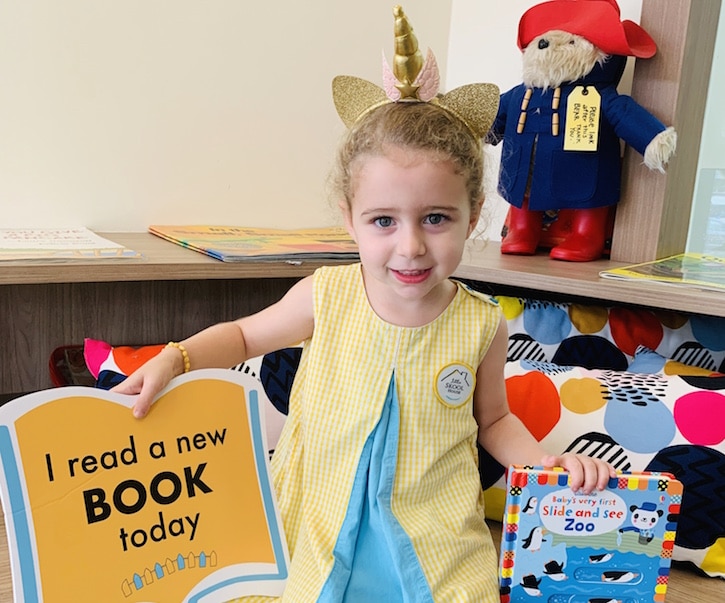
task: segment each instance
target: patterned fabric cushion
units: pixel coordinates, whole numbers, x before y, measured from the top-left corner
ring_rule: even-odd
[[[644,346],[640,346],[636,351],[633,359],[628,368],[629,372],[642,373],[656,373],[668,375],[714,376],[724,374],[720,372],[715,372],[707,368],[703,368],[698,366],[691,366],[682,362],[666,358],[654,351]]]
[[[677,476],[686,486],[673,559],[692,561],[707,573],[725,577],[725,376],[670,375],[659,372],[637,373],[607,369],[591,369],[525,360],[506,364],[506,386],[511,408],[548,451],[555,453],[571,451],[605,459],[621,470],[667,471]],[[503,511],[504,489],[503,468],[494,464],[484,453],[482,472],[486,477],[486,513],[490,518],[501,520]]]
[[[619,370],[626,370],[639,347],[643,346],[670,360],[715,371],[725,372],[725,318],[681,314],[673,312],[625,307],[572,304],[503,296],[496,296],[507,319],[509,334],[508,361],[524,359],[552,362],[560,365]]]

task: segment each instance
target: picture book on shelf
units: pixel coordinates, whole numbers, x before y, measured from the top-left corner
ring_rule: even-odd
[[[710,255],[695,253],[682,253],[670,257],[619,268],[608,269],[600,272],[600,277],[627,280],[640,280],[653,281],[697,288],[725,291],[725,258]]]
[[[682,484],[670,474],[650,472],[622,473],[610,481],[605,490],[584,494],[570,490],[568,473],[560,469],[514,466],[509,469],[501,544],[500,567],[501,603],[527,602],[538,599],[550,603],[662,603],[665,598],[683,489]]]
[[[148,230],[153,234],[172,242],[225,262],[262,261],[279,261],[298,262],[306,260],[353,260],[359,257],[357,246],[344,228],[340,227],[289,230],[247,227],[221,226],[175,226],[151,225]]]
[[[130,407],[135,398],[90,387],[71,386],[40,391],[13,400],[0,407],[0,494],[8,539],[14,602],[135,603],[220,603],[249,594],[279,596],[287,580],[289,557],[268,469],[268,454],[264,431],[264,405],[267,400],[259,380],[231,370],[203,369],[177,377],[158,396],[144,420],[134,419]]]
[[[71,228],[0,228],[0,261],[27,260],[86,260],[128,258],[140,258],[141,254],[103,237],[84,227],[75,227]]]

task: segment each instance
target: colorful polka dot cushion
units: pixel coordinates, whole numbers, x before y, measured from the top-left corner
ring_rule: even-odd
[[[510,406],[547,450],[555,452],[573,451],[604,458],[621,470],[667,471],[674,474],[686,485],[674,558],[693,562],[709,574],[725,577],[725,378],[722,374],[725,360],[725,320],[637,310],[574,305],[498,297],[509,323],[509,361],[506,366],[506,385]],[[482,483],[485,489],[487,517],[502,519],[504,492],[503,468],[481,450]]]
[[[725,318],[719,318],[629,307],[609,307],[572,304],[499,296],[498,300],[508,321],[509,337],[509,361],[524,358],[553,362],[557,364],[623,370],[627,368],[638,348],[644,346],[669,359],[715,371],[725,372]]]

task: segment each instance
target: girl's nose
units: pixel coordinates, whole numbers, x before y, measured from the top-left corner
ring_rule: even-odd
[[[426,250],[423,232],[416,228],[404,228],[401,231],[398,243],[398,253],[404,257],[417,257],[424,254]]]

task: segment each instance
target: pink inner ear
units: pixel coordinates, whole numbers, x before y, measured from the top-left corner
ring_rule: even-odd
[[[394,74],[385,57],[384,52],[382,57],[383,71],[383,88],[388,98],[394,102],[400,100],[401,94],[396,85],[398,81]]]
[[[89,371],[96,379],[98,377],[102,363],[108,358],[112,351],[112,346],[106,342],[88,338],[84,338],[84,358]]]

